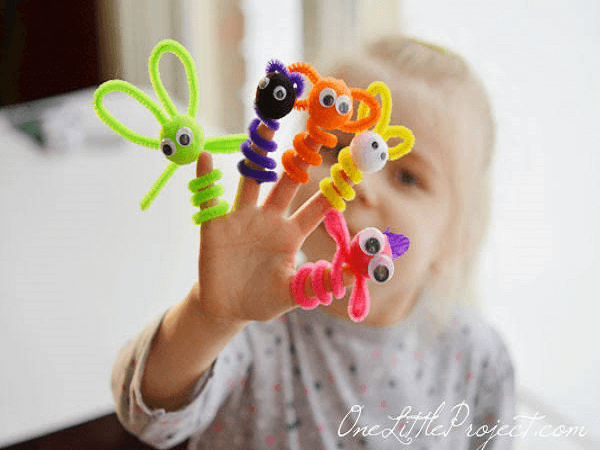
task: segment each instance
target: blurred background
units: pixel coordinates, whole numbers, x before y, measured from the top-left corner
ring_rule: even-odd
[[[148,211],[141,213],[138,203],[165,167],[164,159],[115,135],[94,114],[90,100],[96,85],[112,77],[127,80],[151,93],[146,63],[151,50],[161,38],[176,38],[192,52],[200,75],[200,120],[209,136],[224,132],[244,132],[252,116],[253,93],[269,59],[315,62],[342,48],[353,48],[387,33],[401,32],[441,44],[467,57],[489,89],[497,117],[498,133],[492,226],[481,268],[481,311],[505,338],[515,361],[520,414],[544,414],[549,425],[584,426],[589,434],[583,438],[519,439],[515,449],[600,448],[600,342],[597,331],[600,314],[599,253],[600,208],[599,105],[600,4],[596,1],[486,0],[324,0],[68,0],[57,2],[0,0],[0,420],[0,448],[113,412],[108,379],[117,350],[152,318],[183,298],[194,281],[198,239],[186,185],[193,176],[192,166],[180,169]],[[108,105],[129,127],[152,136],[159,130],[152,116],[134,101],[114,95]],[[160,63],[165,84],[183,110],[187,105],[187,88],[183,71],[172,54]],[[232,202],[239,177],[235,168],[239,155],[214,158],[224,172],[225,198]],[[277,140],[281,148],[288,148],[299,123],[287,119]]]

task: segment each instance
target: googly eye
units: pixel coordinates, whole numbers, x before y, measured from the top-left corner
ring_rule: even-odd
[[[339,114],[343,116],[346,115],[351,112],[352,107],[352,103],[350,98],[346,95],[342,95],[336,99],[336,109]]]
[[[382,284],[388,281],[393,276],[394,270],[394,266],[392,260],[386,255],[377,255],[369,262],[368,269],[368,274],[370,279],[379,284]]]
[[[160,147],[163,153],[168,157],[173,156],[176,152],[176,147],[172,140],[168,138],[164,138],[161,142],[161,146]]]
[[[268,85],[270,81],[271,80],[267,77],[264,77],[260,79],[258,85],[259,89],[265,89]]]
[[[273,95],[276,100],[282,101],[286,98],[287,94],[287,92],[284,86],[276,86],[273,92]]]
[[[389,156],[387,144],[379,134],[374,132],[368,131],[355,136],[351,141],[350,148],[352,159],[360,170],[366,173],[372,173],[381,170],[385,165]]]
[[[194,136],[192,130],[187,127],[182,127],[177,130],[176,137],[177,143],[182,146],[188,146],[193,142],[193,138]]]
[[[365,229],[359,233],[359,244],[361,249],[365,254],[370,255],[376,255],[384,249],[385,243],[385,236],[378,229],[373,227],[370,227]]]
[[[337,95],[333,89],[329,88],[325,88],[320,92],[319,97],[319,101],[321,105],[327,108],[334,106],[334,104],[336,104]]]

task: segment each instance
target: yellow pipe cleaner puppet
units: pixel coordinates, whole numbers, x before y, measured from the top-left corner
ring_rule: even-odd
[[[344,211],[346,206],[344,200],[351,201],[355,196],[355,192],[350,183],[358,184],[362,181],[363,173],[372,173],[381,170],[388,160],[396,160],[410,152],[415,142],[415,137],[411,130],[404,126],[389,125],[391,114],[392,104],[391,93],[386,84],[380,81],[374,81],[366,90],[374,95],[380,94],[382,102],[382,109],[380,119],[372,131],[366,131],[355,136],[352,140],[350,146],[341,150],[338,156],[338,162],[331,167],[331,178],[326,178],[320,181],[320,190],[332,207],[339,211]],[[388,150],[387,141],[394,137],[401,138],[402,142]],[[358,119],[365,117],[367,110],[366,105],[361,102],[358,112]]]
[[[147,209],[179,166],[195,162],[204,149],[212,153],[233,153],[240,150],[240,144],[248,138],[247,134],[235,134],[205,138],[204,131],[195,119],[199,106],[198,79],[194,61],[187,49],[175,41],[168,39],[159,42],[151,52],[148,66],[151,83],[167,115],[161,108],[159,104],[134,85],[122,80],[111,80],[101,84],[95,92],[93,100],[95,111],[103,122],[124,138],[141,146],[161,150],[170,163],[149,191],[140,204],[142,210]],[[137,101],[154,115],[161,127],[159,138],[145,136],[135,132],[118,121],[103,105],[103,99],[109,92],[121,91]],[[163,85],[159,71],[159,62],[162,56],[169,52],[175,54],[184,66],[189,89],[189,106],[186,114],[180,115]],[[193,192],[192,203],[195,207],[209,200],[217,198],[225,192],[222,185],[207,186],[222,178],[221,170],[216,169],[203,176],[192,180],[188,185],[189,190]],[[197,213],[193,216],[194,224],[200,224],[211,219],[225,215],[229,208],[228,202],[220,199],[218,204]]]

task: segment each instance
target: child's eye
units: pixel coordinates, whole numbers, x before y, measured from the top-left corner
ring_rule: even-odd
[[[405,169],[401,169],[396,172],[395,176],[397,181],[404,186],[411,187],[416,187],[419,185],[419,181],[415,175],[409,171]]]

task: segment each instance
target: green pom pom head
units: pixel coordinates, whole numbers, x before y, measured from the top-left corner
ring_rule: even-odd
[[[169,160],[180,165],[188,164],[196,161],[204,148],[205,138],[202,127],[191,117],[186,115],[178,115],[162,127],[160,135],[160,149]]]

